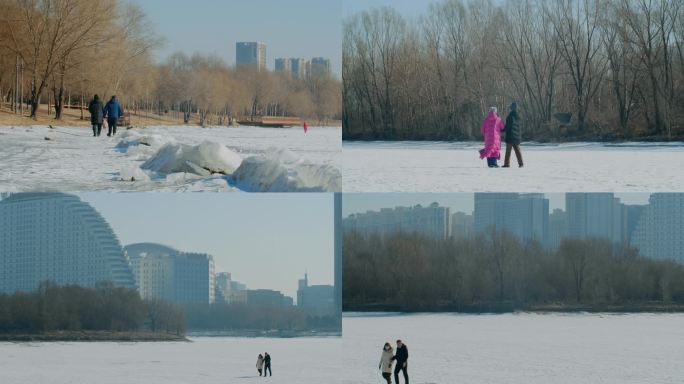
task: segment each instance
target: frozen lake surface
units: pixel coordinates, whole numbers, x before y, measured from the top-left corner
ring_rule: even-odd
[[[341,128],[311,127],[306,135],[301,128],[204,128],[187,126],[169,127],[158,126],[120,130],[116,137],[110,138],[104,133],[96,139],[89,128],[60,127],[51,128],[44,126],[20,127],[0,126],[0,189],[4,192],[51,191],[151,191],[253,191],[276,192],[311,191],[337,191],[341,189],[340,159],[341,147]]]
[[[193,339],[192,343],[177,342],[167,343],[107,343],[93,342],[71,343],[0,343],[0,383],[7,384],[45,383],[56,384],[79,383],[118,384],[171,384],[255,383],[267,381],[281,383],[330,383],[339,382],[340,348],[342,341],[338,338],[240,338],[207,337]],[[267,352],[272,356],[273,379],[259,378],[255,367],[257,354]]]
[[[479,160],[478,150],[482,148],[482,143],[466,142],[453,143],[441,142],[344,142],[342,159],[343,191],[348,192],[595,192],[599,191],[640,192],[667,192],[684,190],[684,178],[681,173],[684,168],[684,143],[622,143],[618,144],[576,143],[552,145],[524,143],[522,149],[525,167],[519,169],[513,153],[510,169],[488,169],[485,160]],[[503,165],[504,144],[499,165]]]
[[[435,314],[400,315],[357,315],[348,313],[343,320],[343,341],[345,373],[343,384],[372,384],[381,383],[378,364],[384,342],[389,342],[395,347],[395,340],[401,338],[409,349],[409,375],[412,384],[493,383],[548,384],[569,383],[681,383],[684,376],[682,357],[684,350],[684,314],[528,314],[477,315]]]

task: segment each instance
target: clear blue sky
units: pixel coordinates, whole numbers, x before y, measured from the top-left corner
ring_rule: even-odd
[[[296,297],[297,281],[308,270],[310,284],[334,284],[333,194],[309,193],[294,194],[200,193],[112,193],[96,192],[77,194],[80,198],[95,207],[110,224],[123,245],[140,242],[155,242],[171,246],[182,251],[210,253],[214,259],[216,271],[232,272],[234,280],[243,282],[250,288],[262,288],[279,290],[288,295]]]
[[[347,193],[343,195],[343,216],[348,216],[349,214],[363,212],[370,210],[377,210],[381,208],[392,208],[396,206],[412,206],[418,204],[425,206],[437,201],[442,206],[451,207],[453,212],[458,211],[472,213],[474,206],[473,199],[475,194],[471,193]],[[624,204],[647,204],[650,194],[646,193],[616,193],[615,196],[621,199]],[[550,199],[550,211],[556,208],[565,209],[565,195],[562,193],[549,193],[545,196]]]
[[[427,9],[429,4],[437,1],[434,0],[342,0],[343,4],[343,14],[345,18],[360,11],[364,11],[369,9],[388,6],[396,10],[400,13],[405,16],[419,15],[424,13]]]
[[[166,45],[157,52],[157,59],[162,60],[173,52],[180,51],[190,54],[197,52],[220,55],[230,66],[235,64],[235,41],[260,41],[267,43],[267,59],[268,67],[273,69],[275,57],[297,57],[308,58],[320,56],[330,58],[333,72],[339,75],[341,71],[341,24],[342,6],[340,0],[139,0],[129,0],[142,7],[158,34],[166,39]]]
[[[343,6],[342,10],[344,18],[358,12],[380,7],[391,7],[408,19],[417,17],[425,13],[430,3],[441,3],[445,0],[342,0]],[[503,4],[503,0],[492,0],[492,4],[497,5]],[[470,1],[463,1],[464,5]]]

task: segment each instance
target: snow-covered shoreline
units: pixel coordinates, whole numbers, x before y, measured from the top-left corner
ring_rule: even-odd
[[[116,137],[93,137],[91,130],[78,127],[51,127],[44,126],[16,127],[0,126],[0,190],[9,192],[44,191],[177,191],[332,192],[341,190],[340,156],[341,146],[341,131],[337,128],[312,127],[306,135],[301,128],[214,128],[153,126],[119,131]]]

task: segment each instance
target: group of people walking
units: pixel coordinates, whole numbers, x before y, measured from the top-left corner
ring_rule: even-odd
[[[257,359],[256,366],[257,369],[259,373],[260,378],[261,377],[263,372],[263,377],[266,377],[268,371],[269,376],[272,376],[271,365],[271,358],[270,356],[266,351],[263,355],[259,354]]]
[[[480,159],[487,158],[487,165],[491,168],[499,168],[497,161],[500,159],[501,143],[501,133],[505,131],[505,141],[507,145],[503,168],[510,167],[511,150],[514,150],[519,167],[523,167],[523,160],[520,148],[521,140],[521,125],[516,102],[512,102],[510,106],[510,111],[506,119],[505,124],[497,114],[498,111],[496,107],[491,107],[487,116],[482,124],[481,129],[482,135],[484,136],[485,146],[480,152]]]
[[[116,135],[117,125],[118,119],[123,116],[123,110],[116,96],[113,96],[104,106],[97,93],[91,101],[90,101],[88,109],[91,115],[91,121],[94,137],[100,136],[102,128],[105,123],[108,128],[107,136],[112,136]]]
[[[394,375],[395,383],[399,384],[399,372],[403,372],[404,383],[409,384],[408,367],[408,350],[406,345],[400,340],[396,340],[396,352],[388,342],[384,344],[379,365],[380,370],[384,379],[386,380],[387,384],[392,384],[391,378],[392,372]],[[395,362],[394,370],[392,367]]]

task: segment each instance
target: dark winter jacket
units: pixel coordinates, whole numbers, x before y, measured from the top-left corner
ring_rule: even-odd
[[[105,117],[111,118],[113,119],[117,119],[123,115],[123,110],[121,106],[116,98],[112,98],[105,106],[104,111]]]
[[[271,364],[271,359],[270,355],[265,355],[264,360],[265,367],[266,366],[270,366]]]
[[[99,98],[94,98],[90,103],[88,109],[91,115],[91,124],[96,125],[94,124],[99,124],[99,125],[103,124],[103,118],[104,114],[103,103]]]
[[[505,142],[508,144],[521,144],[522,136],[520,120],[518,113],[514,110],[515,111],[511,111],[506,119],[505,128]]]
[[[396,353],[393,359],[397,361],[397,365],[399,366],[403,365],[403,363],[407,361],[409,356],[408,354],[408,350],[405,344],[398,348],[397,347]]]

